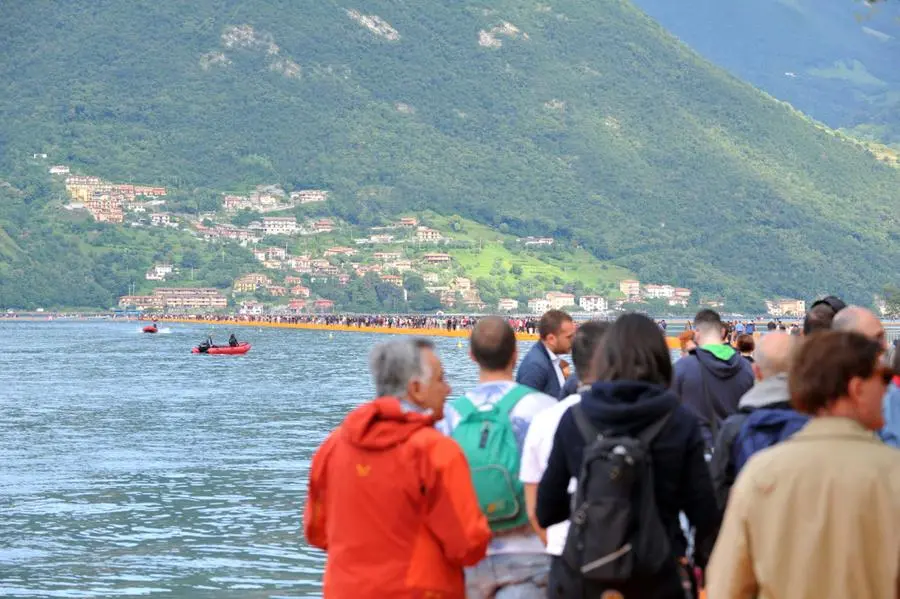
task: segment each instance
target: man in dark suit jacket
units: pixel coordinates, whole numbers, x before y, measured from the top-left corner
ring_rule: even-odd
[[[551,310],[542,315],[538,328],[540,339],[525,356],[519,366],[516,377],[517,383],[531,387],[548,395],[559,398],[566,380],[566,376],[560,364],[560,356],[570,353],[575,331],[575,325],[570,315],[560,310]]]

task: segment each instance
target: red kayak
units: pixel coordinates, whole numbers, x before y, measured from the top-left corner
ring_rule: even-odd
[[[251,346],[248,342],[242,342],[235,346],[216,346],[210,347],[207,351],[203,352],[200,351],[199,347],[195,347],[191,350],[193,354],[205,353],[212,354],[237,355],[244,354],[250,350]]]
[[[143,333],[157,333],[158,331],[157,327],[153,325],[147,325],[149,326],[145,326],[142,330]]]

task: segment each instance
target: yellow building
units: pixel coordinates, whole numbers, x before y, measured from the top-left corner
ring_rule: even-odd
[[[624,280],[619,282],[619,289],[626,297],[631,298],[640,296],[640,282],[637,280]]]

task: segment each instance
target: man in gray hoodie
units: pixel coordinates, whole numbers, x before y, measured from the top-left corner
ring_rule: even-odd
[[[789,369],[795,338],[783,332],[773,332],[762,337],[754,352],[753,370],[757,382],[739,401],[737,413],[730,416],[724,422],[718,435],[710,466],[715,491],[720,507],[724,509],[730,489],[737,475],[732,448],[743,423],[753,411],[760,408],[775,409],[790,409],[787,373]]]

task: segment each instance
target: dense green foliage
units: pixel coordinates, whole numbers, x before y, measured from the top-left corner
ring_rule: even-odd
[[[703,55],[736,75],[833,127],[853,129],[854,133],[900,146],[900,71],[897,67],[900,56],[900,3],[890,2],[870,6],[851,0],[761,0],[723,3],[715,0],[691,0],[685,3],[666,0],[635,0],[640,7]]]
[[[682,285],[728,299],[732,307],[757,306],[764,295],[808,296],[828,290],[865,303],[889,279],[900,256],[895,240],[899,171],[881,165],[862,148],[813,126],[791,109],[707,64],[625,0],[560,0],[549,5],[502,0],[496,2],[371,0],[360,12],[385,18],[401,35],[395,42],[378,36],[349,17],[343,4],[332,1],[202,0],[186,3],[79,1],[61,3],[10,3],[0,24],[4,46],[0,74],[5,86],[0,98],[0,178],[36,152],[48,152],[49,161],[114,180],[175,186],[182,190],[245,189],[262,182],[331,189],[330,210],[354,223],[374,224],[393,214],[430,208],[444,214],[459,214],[519,235],[548,235],[571,240],[601,259],[611,259],[647,280]],[[46,224],[54,216],[44,207],[16,209],[24,217],[4,243],[4,294],[45,285],[64,295],[77,287],[49,256],[82,261],[96,258],[73,224]],[[128,254],[120,252],[99,278],[65,303],[90,303],[125,291]],[[257,41],[249,48],[226,47],[222,33],[251,24]],[[479,46],[479,32],[512,22],[519,34],[494,33],[502,47]],[[43,231],[33,243],[47,244],[46,255],[21,246],[21,227]],[[65,271],[79,274],[100,267],[81,261]],[[26,203],[29,195],[4,194],[3,202]],[[290,78],[281,71],[295,62],[301,68]],[[147,245],[161,232],[144,231]]]
[[[44,170],[32,167],[18,170],[9,180],[0,180],[0,307],[27,308],[48,307],[108,308],[115,305],[119,297],[133,290],[138,293],[147,292],[157,284],[144,280],[144,273],[155,263],[170,263],[180,270],[163,285],[229,287],[235,274],[251,269],[257,263],[249,251],[234,244],[227,244],[212,248],[189,234],[162,228],[131,228],[95,222],[82,211],[72,212],[64,209],[57,198],[64,197],[64,190],[51,184]]]

